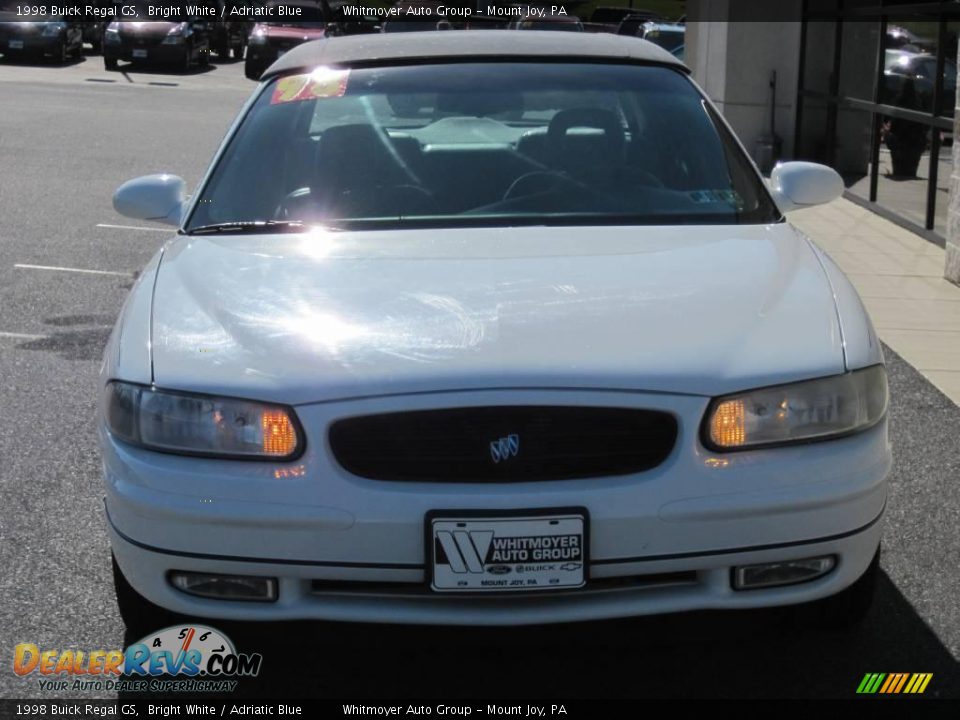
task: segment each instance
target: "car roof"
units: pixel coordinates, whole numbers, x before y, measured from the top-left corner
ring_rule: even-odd
[[[671,54],[653,43],[633,37],[590,33],[577,34],[557,31],[520,32],[513,30],[458,30],[447,32],[416,32],[393,34],[365,34],[321,39],[301,44],[285,54],[262,74],[264,80],[273,76],[311,69],[320,65],[375,65],[408,64],[436,60],[454,60],[468,62],[474,59],[522,59],[571,62],[588,61],[648,63],[670,66],[684,72],[689,72],[686,66]]]

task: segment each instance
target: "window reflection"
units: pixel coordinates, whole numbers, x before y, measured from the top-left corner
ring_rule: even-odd
[[[850,192],[895,213],[915,224],[944,235],[952,166],[953,122],[957,102],[958,44],[960,37],[960,3],[912,3],[905,0],[807,0],[801,98],[796,137],[797,156],[831,163],[843,176]]]

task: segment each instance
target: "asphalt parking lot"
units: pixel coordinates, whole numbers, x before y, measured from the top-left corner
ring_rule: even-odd
[[[152,172],[175,171],[193,187],[253,85],[243,77],[242,63],[215,64],[185,76],[153,72],[106,72],[98,56],[61,67],[0,63],[0,399],[0,656],[0,697],[43,697],[35,678],[18,678],[10,669],[14,644],[30,641],[46,648],[115,649],[139,638],[125,637],[113,596],[95,433],[96,380],[101,351],[132,280],[170,232],[122,219],[111,210],[110,194],[125,179]],[[357,700],[379,697],[628,697],[661,696],[851,697],[866,672],[928,672],[934,675],[926,696],[960,697],[960,409],[889,351],[895,465],[888,505],[879,596],[866,624],[851,633],[806,628],[788,623],[782,613],[704,613],[622,622],[504,630],[356,627],[309,623],[249,626],[218,622],[240,649],[265,655],[262,674],[239,685],[244,697],[354,696]],[[71,692],[63,696],[93,697],[98,694]]]

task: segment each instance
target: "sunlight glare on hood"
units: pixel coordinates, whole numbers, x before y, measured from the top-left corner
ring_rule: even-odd
[[[366,328],[353,324],[334,314],[317,312],[306,306],[285,316],[279,323],[285,332],[298,336],[311,345],[324,349],[329,352],[336,353],[355,340],[366,337],[369,333]]]
[[[312,227],[302,238],[299,248],[303,255],[312,259],[321,260],[330,255],[335,246],[335,241],[334,234],[322,227]]]

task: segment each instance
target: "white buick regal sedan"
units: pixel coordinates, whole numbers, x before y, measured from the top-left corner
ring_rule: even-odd
[[[105,351],[100,408],[106,504],[120,609],[131,626],[166,612],[243,620],[314,619],[481,625],[561,622],[694,610],[804,605],[820,623],[861,618],[872,598],[891,460],[886,418],[888,392],[881,347],[854,288],[828,257],[786,221],[783,213],[835,199],[843,185],[832,169],[786,162],[764,181],[721,116],[672,55],[642,40],[606,35],[466,31],[338,38],[311,42],[291,51],[267,71],[191,198],[173,174],[128,181],[113,197],[119,213],[178,227],[137,280]]]

